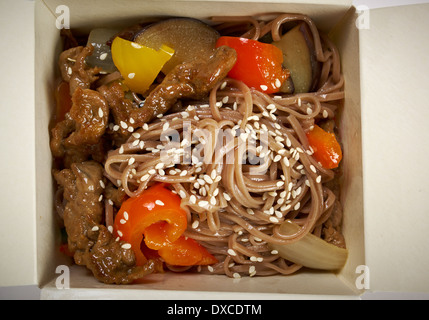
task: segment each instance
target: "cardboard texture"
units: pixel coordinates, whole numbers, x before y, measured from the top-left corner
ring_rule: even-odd
[[[398,69],[393,68],[404,55],[390,36],[383,37],[384,24],[388,25],[403,42],[411,41],[403,29],[409,20],[388,18],[399,12],[394,10],[385,15],[382,10],[371,13],[370,30],[359,30],[356,26],[357,14],[349,1],[324,1],[323,5],[309,0],[288,4],[278,1],[119,1],[69,1],[71,27],[87,33],[93,27],[111,25],[129,25],[145,15],[191,16],[202,19],[215,15],[249,15],[265,12],[296,12],[310,15],[324,31],[328,32],[339,48],[345,80],[346,97],[340,123],[344,153],[344,171],[341,200],[344,206],[344,232],[350,255],[345,267],[338,274],[319,272],[304,272],[297,275],[232,279],[222,276],[193,275],[183,274],[150,275],[143,284],[128,286],[110,286],[99,283],[82,267],[72,266],[70,270],[71,281],[69,290],[57,290],[56,266],[71,263],[58,253],[59,234],[52,208],[53,187],[52,187],[48,124],[53,108],[53,82],[57,73],[56,61],[60,51],[59,30],[55,27],[56,7],[65,4],[62,0],[35,1],[35,58],[34,62],[35,108],[28,121],[34,128],[34,137],[30,144],[33,167],[28,168],[32,180],[26,195],[33,200],[25,214],[27,227],[22,246],[32,260],[26,266],[23,257],[13,260],[13,266],[25,265],[28,277],[22,278],[24,268],[18,273],[19,277],[1,278],[1,285],[37,283],[42,289],[42,298],[115,298],[121,291],[121,297],[152,299],[197,298],[201,299],[228,298],[270,299],[292,297],[342,297],[357,298],[363,291],[356,286],[359,274],[356,267],[366,265],[371,273],[371,290],[428,291],[428,259],[418,254],[423,251],[427,252],[429,242],[423,229],[429,221],[421,214],[429,207],[422,208],[419,196],[429,192],[422,178],[427,172],[420,156],[429,152],[427,148],[418,152],[406,141],[412,141],[415,133],[429,139],[422,120],[427,113],[419,99],[423,92],[410,98],[413,107],[418,106],[418,110],[408,116],[407,133],[403,136],[394,129],[401,126],[402,117],[397,116],[406,100],[398,100],[387,93],[414,88],[411,82],[407,82],[404,77],[390,87],[379,88],[383,83],[377,77],[389,70],[383,77],[384,82],[394,78]],[[399,173],[403,161],[382,162],[383,158],[378,151],[380,147],[386,156],[395,158],[395,143],[388,139],[391,132],[395,138],[419,165],[410,169],[412,176]],[[409,208],[397,200],[410,188],[414,192],[415,204]],[[420,79],[421,74],[410,58],[405,64],[415,79]],[[398,281],[397,273],[403,266],[417,271]],[[424,28],[415,27],[412,39],[418,41],[423,36]],[[388,123],[381,121],[389,109],[388,104],[396,111],[390,114]],[[416,214],[416,219],[401,219],[403,212]],[[406,19],[413,19],[413,12],[421,9],[407,8]],[[389,53],[377,60],[375,52],[383,51],[385,47]],[[396,177],[407,183],[407,187],[398,188]],[[10,228],[5,243],[11,243],[13,236]],[[410,248],[408,240],[418,241],[419,246]],[[419,17],[427,16],[429,6],[425,6]],[[12,268],[3,263],[2,270],[12,273]],[[17,227],[16,221],[7,221],[13,228]],[[424,61],[423,56],[417,55],[419,60]],[[386,263],[391,271],[386,273]],[[2,252],[8,249],[2,244]],[[397,49],[390,57],[393,48]]]

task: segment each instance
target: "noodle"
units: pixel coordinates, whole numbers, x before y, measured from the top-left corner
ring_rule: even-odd
[[[301,20],[308,24],[314,37],[317,57],[323,64],[319,86],[316,92],[274,97],[255,90],[236,80],[226,79],[212,90],[208,99],[208,107],[203,102],[188,106],[185,111],[171,114],[149,124],[147,130],[142,128],[123,145],[121,152],[112,151],[105,165],[107,177],[114,183],[120,181],[129,197],[138,196],[150,183],[165,182],[172,184],[172,189],[182,197],[182,204],[190,209],[189,227],[185,235],[198,241],[220,260],[216,265],[198,268],[202,272],[210,272],[235,277],[247,274],[252,275],[292,274],[302,267],[286,261],[268,249],[267,243],[292,243],[312,232],[320,236],[321,226],[330,216],[336,199],[335,193],[327,187],[326,183],[334,178],[334,172],[321,166],[313,157],[305,133],[319,117],[333,118],[339,102],[344,96],[342,89],[344,81],[340,71],[340,63],[337,49],[327,37],[321,36],[312,21],[307,16],[283,14],[267,24],[252,17],[217,17],[212,20],[237,24],[249,23],[254,27],[244,34],[257,39],[263,35],[262,29],[271,31],[274,40],[279,40],[282,24],[288,21]],[[302,227],[296,234],[285,236],[278,232],[279,225],[288,218]],[[177,132],[181,142],[172,143],[164,139],[169,130]],[[201,152],[191,153],[183,147],[190,147]],[[164,150],[170,144],[170,150]],[[162,129],[168,127],[167,132]]]

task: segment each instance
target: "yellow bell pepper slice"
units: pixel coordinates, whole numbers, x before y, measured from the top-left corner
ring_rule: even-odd
[[[166,45],[162,45],[159,50],[157,50],[117,37],[112,42],[111,50],[113,62],[120,72],[124,80],[124,84],[131,90],[140,94],[144,94],[157,76],[166,62],[170,60],[174,53],[174,50]]]

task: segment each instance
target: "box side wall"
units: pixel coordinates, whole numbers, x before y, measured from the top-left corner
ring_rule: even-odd
[[[185,0],[181,1],[161,0],[144,1],[134,0],[125,0],[121,1],[109,0],[86,1],[82,0],[67,1],[61,0],[44,0],[53,14],[60,16],[64,9],[69,10],[71,27],[88,33],[92,28],[105,26],[105,22],[109,20],[109,26],[128,26],[138,22],[145,16],[190,16],[198,18],[227,15],[232,16],[253,15],[265,12],[294,12],[306,14],[313,18],[320,28],[327,30],[341,17],[341,12],[345,12],[350,6],[350,1],[335,0],[324,2],[323,6],[316,1],[293,1],[286,3],[282,0],[260,1],[255,0],[245,1],[211,1]]]
[[[343,18],[341,22],[330,32],[330,36],[337,45],[341,58],[344,81],[345,98],[343,110],[340,111],[339,132],[343,146],[343,158],[342,162],[343,170],[341,201],[345,214],[343,218],[343,230],[349,255],[346,265],[338,275],[352,288],[357,291],[355,283],[357,275],[356,268],[365,263],[363,184],[362,145],[361,102],[360,77],[359,50],[359,31],[355,24],[357,17],[354,8],[351,8]]]
[[[91,7],[99,2],[86,2],[75,1],[70,2],[71,28],[77,27],[84,31],[96,26],[104,26],[113,19],[119,25],[129,25],[138,20],[145,15],[169,15],[192,16],[200,18],[206,18],[213,15],[222,15],[226,12],[230,15],[247,15],[269,11],[298,12],[308,14],[323,25],[327,31],[339,21],[346,11],[344,6],[332,6],[304,5],[272,3],[253,3],[233,2],[229,3],[208,1],[198,2],[198,10],[195,9],[196,2],[190,1],[183,1],[180,6],[171,5],[166,8],[167,1],[158,2],[144,1],[107,2],[112,6]],[[220,286],[225,291],[242,292],[240,291],[274,293],[329,294],[352,295],[356,293],[339,278],[331,273],[308,273],[304,272],[290,277],[276,277],[244,279],[238,283],[226,277],[205,279],[202,274],[196,277],[202,277],[200,283],[206,284],[189,287],[184,285],[186,276],[182,275],[167,277],[159,284],[154,284],[149,281],[149,285],[135,287],[144,290],[179,290],[218,291]],[[55,284],[55,267],[60,264],[64,264],[54,252],[58,250],[53,247],[58,241],[58,230],[55,230],[55,222],[52,216],[52,186],[47,180],[51,180],[51,167],[49,147],[49,134],[46,130],[52,109],[48,110],[43,109],[39,115],[41,119],[37,121],[37,136],[44,145],[38,154],[38,162],[41,166],[38,170],[39,184],[38,209],[44,217],[38,222],[39,273],[44,280],[49,278],[54,279],[48,287],[53,288]],[[59,45],[58,31],[55,27],[55,14],[56,5],[64,4],[64,1],[46,0],[50,7],[48,11],[44,6],[39,8],[40,22],[38,29],[37,63],[39,67],[37,75],[37,106],[42,109],[46,106],[54,107],[52,96],[57,57],[59,53]],[[113,288],[109,286],[101,285],[82,268],[72,268],[71,274],[72,278],[71,283],[74,288]],[[346,121],[354,120],[347,113]],[[131,3],[136,5],[138,9],[131,9]],[[97,14],[95,19],[92,18],[96,9]],[[350,136],[346,143],[351,143]],[[353,61],[348,58],[347,63]],[[351,77],[350,81],[357,80]],[[351,282],[350,275],[347,281]],[[356,116],[360,113],[357,109]],[[196,279],[194,274],[192,279]]]
[[[53,194],[54,194],[52,175],[52,164],[50,147],[49,124],[54,108],[55,87],[58,76],[57,62],[60,51],[60,32],[55,25],[55,18],[42,2],[36,2],[35,13],[35,106],[35,132],[37,145],[36,150],[36,207],[37,217],[36,221],[37,235],[37,267],[38,281],[42,285],[51,279],[55,273],[56,266],[67,262],[59,251],[60,235],[60,228],[54,208]]]
[[[0,127],[0,142],[1,146],[0,171],[2,182],[0,189],[0,200],[2,204],[0,212],[1,219],[0,228],[0,286],[27,285],[37,283],[36,271],[35,184],[35,162],[34,115],[34,35],[33,31],[34,23],[34,3],[27,1],[18,1],[9,0],[0,2],[2,39],[3,45],[0,54],[0,69],[4,75],[0,80],[1,93],[0,98],[0,109],[2,117],[2,123]]]

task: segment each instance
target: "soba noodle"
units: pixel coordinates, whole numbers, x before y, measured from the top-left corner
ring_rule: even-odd
[[[165,115],[135,131],[128,140],[118,149],[111,151],[105,164],[105,175],[117,186],[122,186],[130,197],[136,197],[154,182],[166,182],[182,199],[182,206],[189,210],[187,235],[204,245],[220,262],[208,267],[199,267],[200,271],[230,276],[288,274],[298,271],[302,266],[287,261],[268,248],[268,243],[288,244],[297,241],[310,232],[320,236],[322,224],[329,218],[337,198],[327,182],[334,179],[334,171],[324,168],[312,156],[313,151],[308,142],[305,133],[319,119],[333,119],[344,94],[342,90],[344,83],[340,70],[339,53],[329,38],[320,34],[312,20],[303,15],[281,14],[273,20],[264,21],[257,17],[216,17],[217,27],[224,34],[229,30],[240,31],[245,26],[243,36],[257,39],[270,32],[274,40],[280,39],[283,23],[291,21],[303,21],[308,24],[314,39],[317,59],[322,65],[318,88],[315,92],[281,96],[271,96],[248,87],[242,82],[227,78],[216,86],[206,100],[191,102],[184,111]],[[302,227],[296,234],[285,236],[278,232],[280,224],[288,218]],[[113,210],[106,201],[107,224],[112,223]],[[175,271],[183,271],[189,268],[170,268]]]

